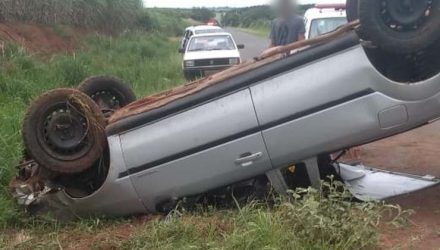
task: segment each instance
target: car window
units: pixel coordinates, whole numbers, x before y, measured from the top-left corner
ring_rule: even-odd
[[[347,23],[347,19],[344,17],[336,17],[334,18],[326,18],[316,19],[312,21],[310,29],[310,33],[309,38],[313,38],[332,31],[343,25]]]
[[[233,40],[232,40],[231,36],[227,35],[220,35],[218,36],[212,36],[194,37],[190,42],[188,49],[188,51],[202,51],[223,50],[234,50],[237,48],[236,47]]]

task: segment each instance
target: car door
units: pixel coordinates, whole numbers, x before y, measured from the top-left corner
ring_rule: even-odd
[[[271,169],[271,165],[258,124],[249,89],[246,89],[238,92],[198,106],[186,111],[120,135],[121,143],[124,154],[125,162],[135,188],[149,211],[155,211],[157,204],[181,197],[197,194],[254,177]]]
[[[372,91],[363,84],[370,81],[368,66],[369,64],[362,49],[358,47],[352,47],[285,72],[250,87],[258,118],[274,168],[284,167],[298,162],[325,152],[333,152],[349,145],[354,145],[367,139],[369,135],[379,129],[377,108],[383,104],[378,99],[371,99]],[[301,53],[306,57],[316,56],[313,49]],[[292,58],[303,58],[300,53]],[[343,70],[340,65],[344,65]]]

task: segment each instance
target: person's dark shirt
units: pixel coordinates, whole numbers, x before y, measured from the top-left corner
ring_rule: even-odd
[[[297,16],[293,16],[288,18],[279,18],[275,19],[272,23],[270,38],[273,46],[280,46],[289,44],[298,41],[299,36],[305,33],[305,25],[302,17]]]

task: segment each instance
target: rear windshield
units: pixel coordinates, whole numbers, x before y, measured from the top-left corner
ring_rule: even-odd
[[[188,48],[188,51],[202,51],[223,50],[234,50],[237,48],[236,47],[233,40],[232,40],[231,36],[227,35],[219,35],[217,36],[212,36],[194,37],[192,38]]]
[[[344,17],[337,17],[333,18],[328,18],[316,19],[312,21],[310,31],[309,38],[313,38],[332,31],[343,25],[347,23],[347,19]]]

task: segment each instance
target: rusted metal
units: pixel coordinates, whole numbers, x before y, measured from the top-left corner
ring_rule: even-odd
[[[269,49],[264,52],[258,57],[252,60],[197,81],[185,85],[179,86],[173,89],[144,98],[129,105],[115,112],[109,119],[109,123],[113,123],[132,116],[153,110],[164,106],[179,99],[199,92],[204,89],[222,82],[226,80],[252,70],[256,69],[280,59],[286,54],[296,50],[303,49],[311,46],[315,46],[338,38],[359,26],[359,21],[357,20],[348,24],[333,32],[328,33],[316,38],[308,40],[296,42],[285,46],[281,46]]]

